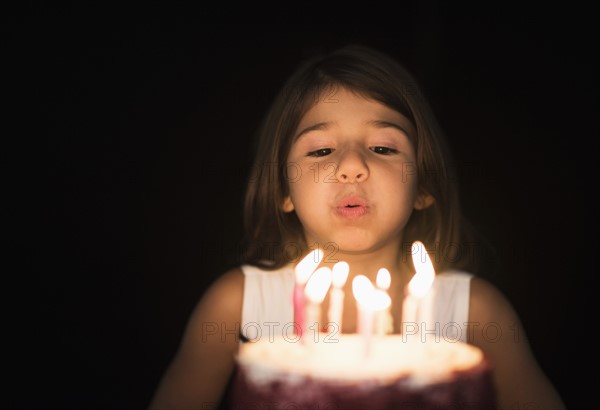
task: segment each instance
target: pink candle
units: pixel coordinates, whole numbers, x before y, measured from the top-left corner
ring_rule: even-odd
[[[307,282],[312,274],[320,263],[324,254],[322,250],[317,248],[306,255],[294,268],[295,278],[295,284],[293,293],[294,315],[295,332],[301,336],[305,331],[305,296],[304,289]]]

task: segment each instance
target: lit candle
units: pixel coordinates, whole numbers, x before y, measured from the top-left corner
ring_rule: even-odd
[[[328,315],[328,329],[331,334],[334,334],[338,332],[342,333],[342,325],[344,294],[343,287],[345,285],[349,272],[349,264],[343,261],[340,261],[335,264],[332,269],[332,284],[333,286],[330,293],[330,297]]]
[[[305,330],[305,299],[304,288],[309,278],[320,263],[324,255],[323,251],[321,249],[317,248],[306,255],[296,266],[294,270],[295,274],[295,283],[293,295],[294,311],[294,317],[295,329],[297,333],[299,332],[301,337]]]
[[[365,275],[357,275],[353,280],[352,286],[354,295],[357,302],[358,314],[358,330],[364,342],[364,352],[365,356],[369,355],[373,330],[373,317],[376,312],[384,310],[390,306],[391,300],[388,294],[384,292],[380,292],[376,290],[370,280]]]
[[[417,333],[421,333],[423,327],[430,329],[434,329],[433,316],[433,305],[435,294],[432,286],[435,278],[435,271],[424,244],[419,241],[415,241],[412,246],[412,257],[416,272],[412,279],[408,284],[402,310],[402,328],[403,332],[407,330],[409,325],[416,326]]]
[[[318,336],[321,328],[320,323],[321,304],[325,297],[331,285],[332,279],[332,272],[330,268],[326,267],[320,267],[310,277],[305,287],[305,295],[308,300],[308,304],[306,306],[306,324],[310,329],[314,329],[315,335],[315,342],[318,342]],[[307,336],[303,333],[301,340],[305,340]]]
[[[384,335],[393,332],[393,320],[390,309],[389,307],[379,312],[378,312],[375,326],[376,326],[375,334],[379,335]],[[380,268],[377,274],[376,279],[376,284],[379,291],[389,295],[388,290],[391,284],[391,276],[389,271],[385,268]]]

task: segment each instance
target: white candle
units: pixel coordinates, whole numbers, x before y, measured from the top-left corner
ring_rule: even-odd
[[[418,331],[417,317],[418,305],[418,299],[407,290],[405,293],[402,306],[401,332],[403,335],[412,334],[416,334]]]
[[[373,291],[373,287],[371,282],[365,275],[358,275],[354,277],[352,284],[353,291],[357,304],[357,329],[363,340],[365,355],[368,355],[370,348],[372,328],[372,310],[369,305],[370,301],[370,295]]]
[[[320,322],[321,304],[325,297],[330,287],[332,279],[332,273],[330,268],[326,267],[321,267],[313,273],[306,284],[305,291],[305,295],[308,301],[306,308],[306,326],[311,329],[314,329],[315,342],[318,342],[319,333],[321,328]],[[301,340],[306,340],[306,331],[302,336]]]
[[[358,315],[358,330],[364,342],[364,352],[365,356],[369,355],[371,348],[371,343],[373,331],[373,318],[375,313],[384,310],[390,306],[391,300],[388,294],[377,290],[366,276],[362,275],[357,275],[353,280],[352,286],[354,295],[357,301]]]
[[[297,333],[299,333],[302,338],[302,334],[306,332],[305,313],[305,302],[304,297],[305,286],[309,278],[320,263],[324,255],[322,250],[317,248],[306,255],[294,268],[295,282],[293,294],[294,314],[294,321]]]
[[[435,295],[433,287],[433,283],[435,279],[435,271],[424,244],[419,241],[415,241],[412,246],[412,257],[416,272],[407,287],[407,292],[403,303],[402,326],[403,331],[408,329],[411,324],[417,326],[418,334],[426,329],[430,330],[435,329],[434,316],[434,299]]]
[[[417,319],[419,326],[420,333],[424,333],[426,331],[430,332],[435,329],[434,309],[435,289],[431,288],[424,297],[419,300]]]
[[[330,298],[328,314],[328,329],[331,334],[340,333],[342,332],[342,326],[344,295],[343,287],[347,279],[349,272],[349,266],[347,262],[340,261],[335,264],[332,269],[332,284],[333,286],[330,293]]]
[[[390,308],[389,307],[377,313],[375,328],[376,327],[375,333],[378,335],[383,335],[393,333],[393,318],[391,314]],[[389,271],[385,268],[381,268],[378,272],[376,278],[376,284],[380,291],[385,293],[389,295],[388,290],[391,284],[391,276]]]

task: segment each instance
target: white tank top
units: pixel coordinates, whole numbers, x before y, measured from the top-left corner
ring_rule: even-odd
[[[241,266],[245,279],[241,331],[242,336],[249,340],[255,340],[276,335],[288,335],[293,334],[294,309],[293,305],[294,275],[293,267],[288,266],[272,271],[268,271],[249,265]],[[467,341],[467,326],[469,315],[470,281],[473,274],[460,271],[447,271],[436,275],[435,285],[434,321],[440,325],[436,329],[439,336],[453,340]]]

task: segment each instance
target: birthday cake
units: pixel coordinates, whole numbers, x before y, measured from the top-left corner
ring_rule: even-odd
[[[491,374],[491,365],[481,350],[465,343],[441,339],[423,343],[420,338],[397,335],[374,336],[368,344],[357,334],[329,336],[323,334],[300,340],[283,337],[259,340],[242,344],[236,359],[236,372],[232,387],[231,409],[326,409],[330,410],[355,409],[495,409],[495,394]]]

